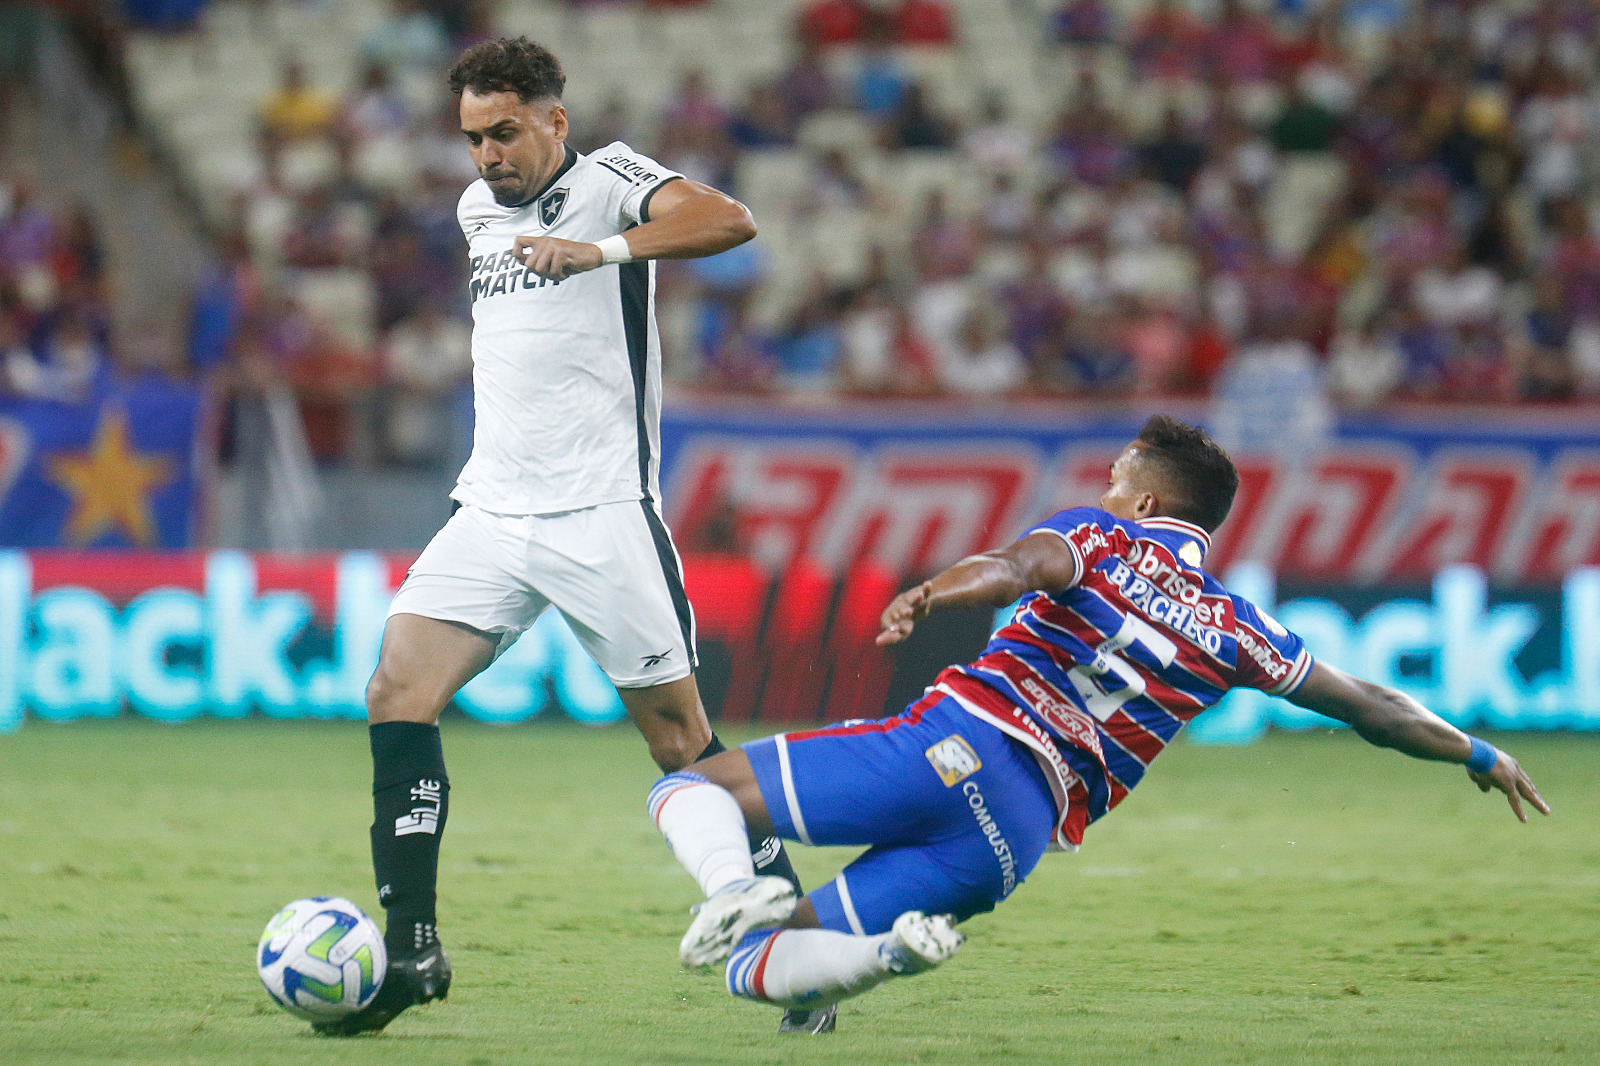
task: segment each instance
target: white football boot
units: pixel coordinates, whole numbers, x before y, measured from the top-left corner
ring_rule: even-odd
[[[965,942],[965,935],[955,928],[954,919],[949,915],[926,916],[921,911],[910,911],[898,916],[892,928],[892,935],[880,949],[881,956],[890,971],[898,975],[914,975],[932,970],[953,956]]]
[[[696,907],[694,920],[680,943],[680,960],[685,967],[692,968],[711,965],[725,959],[744,936],[752,930],[782,925],[793,913],[798,901],[794,886],[786,879],[778,877],[758,877],[728,885]]]

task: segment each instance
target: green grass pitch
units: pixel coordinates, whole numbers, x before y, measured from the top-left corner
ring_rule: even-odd
[[[1276,735],[1249,749],[1174,747],[1121,809],[1092,830],[1080,855],[1050,855],[1000,911],[968,923],[969,945],[942,972],[893,984],[844,1006],[836,1035],[779,1038],[775,1011],[728,998],[718,977],[681,972],[674,952],[696,892],[654,833],[642,806],[654,774],[632,730],[536,724],[500,729],[450,720],[444,737],[454,785],[441,883],[441,927],[457,970],[450,1001],[406,1014],[382,1036],[327,1042],[270,1003],[252,969],[258,931],[278,906],[300,895],[338,892],[374,908],[367,853],[369,767],[364,729],[355,723],[207,722],[177,727],[122,720],[58,726],[33,723],[0,742],[0,1058],[6,1064],[551,1063],[1587,1063],[1600,1054],[1600,736],[1505,736],[1551,801],[1556,815],[1519,826],[1500,797],[1482,797],[1459,770],[1370,749],[1348,734]],[[849,854],[793,849],[810,884],[828,877]]]

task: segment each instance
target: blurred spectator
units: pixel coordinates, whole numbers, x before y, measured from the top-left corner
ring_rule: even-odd
[[[969,222],[949,215],[944,190],[936,188],[925,193],[921,220],[911,243],[917,274],[924,282],[963,277],[971,273],[975,264],[978,247],[977,235]]]
[[[1134,70],[1139,76],[1162,79],[1191,79],[1200,72],[1207,56],[1207,30],[1178,0],[1156,0],[1131,25],[1127,42],[1127,51]]]
[[[450,44],[445,31],[437,17],[427,10],[421,0],[393,0],[388,16],[360,42],[360,55],[364,61],[379,64],[396,76],[434,71],[449,59]]]
[[[654,154],[663,163],[693,180],[699,180],[715,186],[727,186],[734,147],[728,138],[729,115],[716,96],[700,70],[689,70],[682,75],[676,92],[663,110],[658,130],[660,142]]]
[[[876,12],[863,0],[812,0],[800,12],[797,36],[803,40],[814,41],[822,45],[834,45],[858,43],[864,39],[870,25],[878,19]]]
[[[975,169],[1009,175],[1019,173],[1028,163],[1034,147],[1034,139],[1027,126],[1009,117],[1003,98],[992,92],[984,95],[977,120],[962,134],[959,147]]]
[[[106,354],[90,322],[81,314],[68,315],[45,339],[42,352],[37,356],[20,346],[12,349],[7,356],[6,370],[11,389],[22,396],[65,403],[84,403],[90,400],[98,387],[103,386],[107,365]]]
[[[261,286],[260,274],[251,261],[247,238],[241,226],[225,234],[219,242],[218,258],[200,277],[190,300],[187,349],[189,365],[198,372],[205,373],[220,367],[230,356],[240,327],[254,310]]]
[[[282,65],[278,86],[261,102],[258,110],[262,133],[270,144],[289,144],[310,139],[331,137],[336,133],[339,116],[339,102],[333,95],[308,84],[304,66],[298,61],[291,60]]]
[[[1569,198],[1551,206],[1553,239],[1542,263],[1543,269],[1560,280],[1563,290],[1563,305],[1574,320],[1600,320],[1600,242],[1585,205]]]
[[[754,85],[748,91],[745,103],[729,120],[727,134],[734,145],[741,149],[756,149],[793,146],[794,140],[793,122],[777,89],[770,85]]]
[[[568,141],[576,150],[588,155],[616,141],[632,144],[635,138],[626,99],[620,94],[610,94],[598,112],[591,115],[579,115],[571,119]]]
[[[385,443],[392,458],[409,465],[430,465],[447,457],[453,451],[454,431],[450,417],[454,392],[471,379],[471,324],[448,315],[439,300],[425,299],[417,305],[415,313],[397,323],[389,333],[384,355],[384,372],[392,394],[386,410]]]
[[[1050,16],[1051,37],[1059,44],[1106,44],[1112,40],[1114,21],[1110,5],[1104,0],[1068,0]]]
[[[853,297],[841,327],[844,363],[841,368],[842,384],[849,391],[867,394],[913,396],[930,395],[940,390],[934,354],[928,343],[919,333],[908,308],[894,299],[893,295],[882,283],[863,285]]]
[[[1414,283],[1413,298],[1419,310],[1430,321],[1443,327],[1480,326],[1491,324],[1500,314],[1503,286],[1499,277],[1491,268],[1469,264],[1464,249],[1458,247],[1438,263],[1421,272]]]
[[[977,213],[975,222],[983,236],[990,242],[1009,242],[1021,239],[1032,220],[1028,201],[1018,189],[1015,177],[1007,172],[1001,171],[994,174],[990,188]]]
[[[1403,356],[1390,337],[1377,331],[1370,322],[1361,329],[1340,333],[1333,341],[1327,367],[1327,383],[1330,394],[1340,405],[1354,409],[1365,409],[1374,407],[1390,397],[1401,383],[1405,369]]]
[[[890,15],[897,43],[908,45],[946,46],[956,42],[954,15],[946,0],[901,0]]]
[[[1577,80],[1553,65],[1543,67],[1537,86],[1522,105],[1515,122],[1516,135],[1526,155],[1524,180],[1531,194],[1540,200],[1568,196],[1576,191],[1583,176],[1585,145],[1593,145],[1596,129],[1593,103],[1581,89]]]
[[[832,387],[841,362],[843,343],[840,326],[841,313],[840,294],[817,279],[777,340],[778,368],[778,383],[787,389],[798,391],[821,391]]]
[[[1192,348],[1191,339],[1176,311],[1156,298],[1129,296],[1123,299],[1123,346],[1131,358],[1135,390],[1143,393],[1170,392],[1186,378],[1186,360]]]
[[[353,141],[358,145],[401,136],[407,132],[410,122],[409,108],[403,96],[394,87],[386,66],[374,61],[369,61],[362,67],[357,86],[347,98],[343,107],[345,127]]]
[[[364,250],[364,235],[351,211],[336,200],[330,186],[319,186],[302,195],[283,240],[284,260],[288,265],[303,268],[327,268],[356,264]]]
[[[1040,365],[1061,349],[1070,311],[1065,297],[1055,283],[1050,271],[1049,246],[1035,239],[1025,247],[1025,269],[1019,277],[1001,287],[997,295],[1000,306],[1004,308],[1009,339],[1014,346],[1031,364]]]
[[[1074,395],[1089,397],[1122,394],[1132,389],[1134,382],[1134,359],[1123,344],[1124,334],[1120,323],[1108,312],[1097,307],[1085,309],[1073,317],[1062,359],[1056,366],[1044,368],[1047,382]]]
[[[1515,356],[1522,364],[1518,369],[1518,400],[1564,400],[1573,395],[1575,385],[1571,349],[1574,337],[1573,324],[1562,300],[1562,287],[1553,277],[1541,277],[1533,287],[1533,304],[1523,319],[1522,335],[1513,338]]]
[[[829,106],[835,101],[836,90],[824,59],[821,47],[815,37],[806,36],[799,39],[797,52],[793,62],[776,81],[774,86],[791,122],[797,122],[807,116]]]
[[[1207,60],[1212,69],[1227,75],[1230,82],[1257,83],[1270,80],[1274,76],[1279,50],[1279,45],[1271,23],[1265,15],[1247,8],[1241,0],[1221,0],[1218,18],[1210,29],[1206,43]]]
[[[979,305],[971,308],[963,318],[952,343],[938,352],[938,378],[945,389],[956,395],[979,396],[1003,395],[1017,390],[1027,378],[1027,365],[1022,355],[1005,337],[1001,317],[991,306]]]
[[[954,147],[957,134],[954,124],[934,111],[928,102],[925,90],[921,83],[913,82],[906,86],[898,104],[885,123],[883,136],[884,146],[889,149],[946,149]]]
[[[832,149],[823,154],[806,186],[805,209],[813,212],[823,210],[864,210],[874,205],[875,198],[873,192],[856,170],[852,162],[843,150]]]
[[[1122,130],[1118,117],[1102,104],[1093,80],[1086,75],[1079,83],[1077,99],[1063,109],[1056,121],[1054,131],[1046,147],[1047,153],[1058,172],[1092,186],[1102,187],[1116,180],[1134,161],[1133,149]]]
[[[1333,148],[1341,125],[1339,117],[1321,103],[1309,97],[1295,78],[1287,77],[1283,80],[1284,98],[1278,113],[1267,128],[1267,137],[1273,148],[1284,153],[1307,152],[1328,152]]]
[[[1141,162],[1149,175],[1179,192],[1184,192],[1206,161],[1207,153],[1204,143],[1194,136],[1186,129],[1181,116],[1174,107],[1166,111],[1160,131],[1140,148]]]
[[[899,108],[910,81],[902,63],[891,48],[891,39],[886,28],[880,26],[873,29],[866,42],[866,48],[861,57],[854,85],[854,104],[867,118],[881,122],[891,120]]]

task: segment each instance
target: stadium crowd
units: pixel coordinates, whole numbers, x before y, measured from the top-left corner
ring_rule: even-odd
[[[764,238],[709,260],[660,264],[660,304],[669,375],[680,387],[733,392],[940,396],[1053,395],[1093,398],[1237,389],[1258,378],[1298,380],[1342,406],[1362,408],[1395,399],[1515,403],[1600,395],[1600,97],[1595,79],[1596,7],[1581,0],[1279,1],[1271,8],[1158,0],[1141,7],[1077,0],[1037,8],[1060,95],[1043,121],[1013,113],[1014,98],[994,91],[961,116],[920,75],[930,55],[961,55],[964,28],[948,0],[816,0],[797,9],[787,69],[729,99],[701,71],[685,70],[670,99],[573,106],[573,143],[589,151],[617,138],[755,205]],[[316,455],[429,463],[470,370],[464,251],[453,208],[473,175],[441,74],[459,48],[502,31],[499,8],[483,0],[397,0],[359,46],[359,75],[345,91],[317,83],[291,55],[257,110],[257,156],[237,173],[215,269],[195,294],[190,360],[240,381],[287,381],[301,398]],[[62,335],[94,334],[95,313],[77,293],[97,270],[90,222],[66,214],[45,254],[25,188],[0,214],[6,338],[35,329],[36,258],[54,256]],[[780,196],[760,184],[772,161],[801,158],[804,179]],[[960,173],[959,185],[912,186],[898,175],[931,162]]]
[[[30,179],[0,174],[0,393],[67,403],[88,402],[104,390],[114,370],[103,244],[96,220],[86,206],[76,203],[57,205],[47,202]]]

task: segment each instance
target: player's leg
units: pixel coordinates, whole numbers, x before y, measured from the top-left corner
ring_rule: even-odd
[[[674,771],[726,750],[709,726],[693,671],[696,665],[693,611],[683,585],[680,560],[665,526],[649,500],[591,507],[537,523],[542,531],[531,547],[529,573],[537,575],[538,587],[564,615],[577,638],[613,682],[632,720],[645,738],[652,758],[663,771]],[[800,891],[798,879],[779,839],[770,835],[751,838],[750,847],[760,873],[787,878]]]
[[[494,661],[496,651],[527,626],[546,604],[506,573],[504,562],[515,555],[516,521],[462,507],[423,552],[391,604],[377,667],[366,691],[373,770],[372,858],[379,899],[387,914],[385,941],[391,963],[378,997],[366,1009],[314,1028],[327,1035],[349,1035],[384,1028],[401,1010],[448,994],[450,965],[437,936],[436,897],[440,842],[447,823],[450,787],[437,720],[460,687]]]
[[[373,863],[379,898],[387,913],[385,941],[391,955],[424,948],[436,939],[436,888],[439,846],[447,821],[450,788],[437,721],[443,709],[458,689],[492,662],[500,639],[460,624],[409,614],[396,614],[386,622],[379,664],[366,689],[373,769],[374,822],[371,831]]]
[[[618,694],[632,721],[644,737],[652,759],[663,772],[678,770],[703,757],[715,739],[700,700],[695,676],[690,673],[675,680],[644,687],[618,687]]]
[[[596,506],[546,522],[548,536],[540,537],[544,558],[529,571],[539,575],[539,588],[562,611],[580,642],[612,680],[660,768],[670,771],[725,750],[710,729],[692,672],[696,666],[693,611],[683,585],[681,561],[652,500]],[[786,852],[777,836],[752,836],[747,843],[759,872],[788,880],[796,894],[803,890]],[[811,1032],[832,1030],[832,1011],[816,1018],[805,1012],[787,1014],[779,1027],[784,1031]]]
[[[750,933],[729,958],[728,989],[738,995],[786,1007],[836,1003],[893,977],[925,972],[951,956],[964,939],[953,925],[1005,898],[1035,865],[1052,836],[1056,813],[1047,783],[1028,750],[935,695],[899,718],[857,726],[863,733],[792,734],[786,737],[777,774],[764,770],[761,752],[752,753],[754,771],[780,834],[803,830],[817,843],[875,843],[833,881],[809,894],[810,918],[823,928]],[[894,792],[852,784],[877,769],[897,782]],[[866,833],[850,824],[869,808]],[[920,705],[925,713],[920,722],[908,723]],[[873,733],[889,722],[893,729]]]
[[[931,734],[950,728],[944,720],[923,721],[943,697],[920,701],[896,718],[765,738],[662,778],[651,792],[650,812],[674,853],[709,897],[683,941],[681,954],[686,964],[699,965],[721,958],[751,923],[737,916],[738,901],[724,898],[732,886],[751,886],[754,868],[734,847],[741,834],[774,832],[786,838],[817,844],[916,843],[939,832],[948,814],[935,809],[942,797],[912,786],[920,780],[906,764],[912,758],[926,766],[923,749],[939,739]],[[761,916],[769,918],[768,907],[756,900]]]

